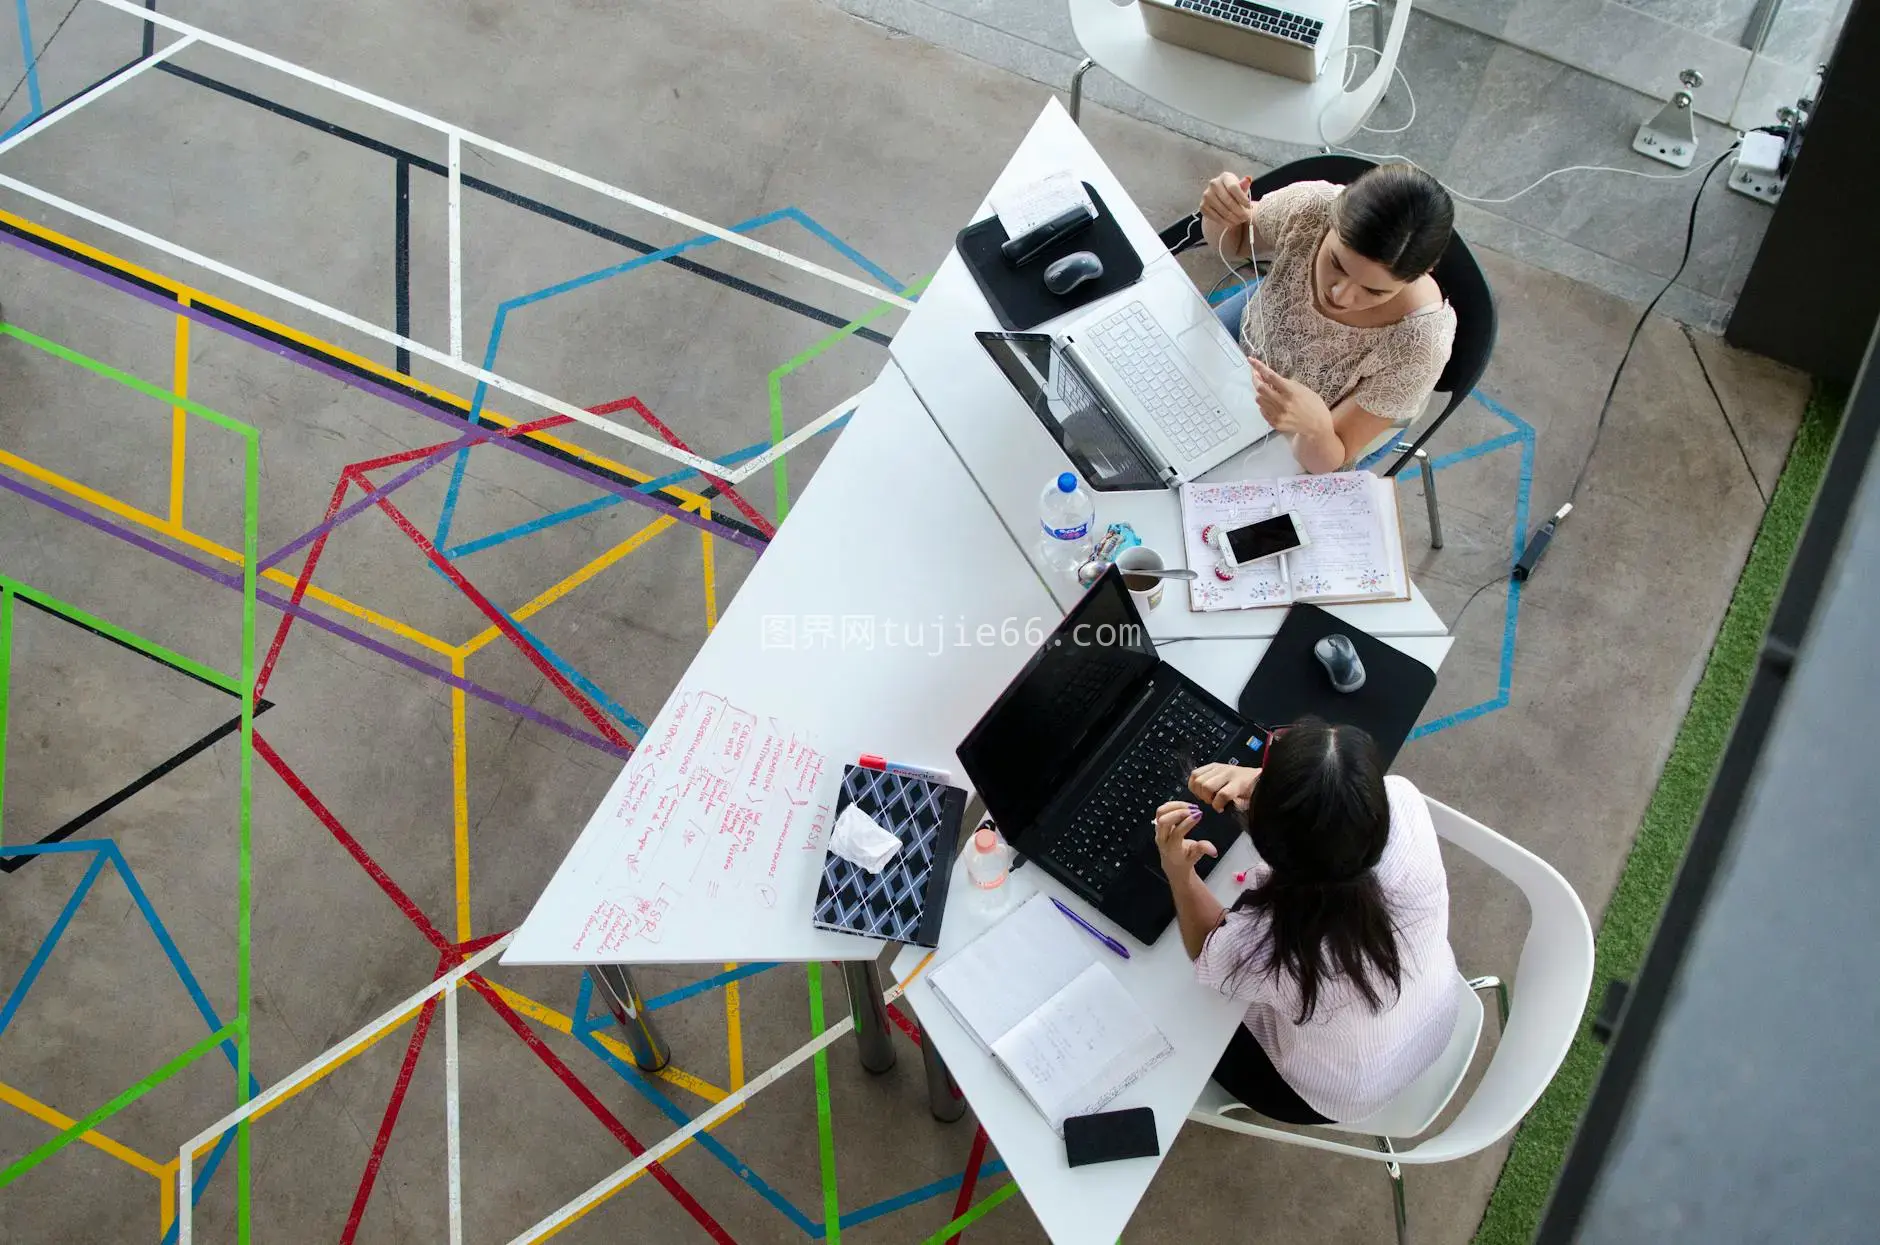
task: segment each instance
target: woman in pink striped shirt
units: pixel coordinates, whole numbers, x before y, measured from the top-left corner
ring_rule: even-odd
[[[1181,935],[1202,983],[1248,1005],[1245,1018],[1213,1077],[1247,1106],[1275,1120],[1302,1124],[1357,1121],[1378,1111],[1427,1069],[1443,1051],[1457,1019],[1456,965],[1447,937],[1448,893],[1438,842],[1421,794],[1403,777],[1384,777],[1372,739],[1362,730],[1306,718],[1269,745],[1263,770],[1210,764],[1194,772],[1190,788],[1217,809],[1240,809],[1259,860],[1231,908],[1222,908],[1195,873],[1194,862],[1214,847],[1185,837],[1201,819],[1199,806],[1178,802],[1163,805],[1156,817],[1157,846],[1175,898]]]

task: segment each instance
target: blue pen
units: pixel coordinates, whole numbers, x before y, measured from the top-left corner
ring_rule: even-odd
[[[1130,952],[1124,945],[1102,932],[1079,916],[1071,909],[1053,896],[1051,901],[1057,909],[1073,922],[1102,942],[1109,949],[1126,960],[1130,958]]]

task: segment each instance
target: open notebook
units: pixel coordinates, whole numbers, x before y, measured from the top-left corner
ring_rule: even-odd
[[[1409,599],[1410,590],[1394,481],[1365,472],[1347,472],[1209,484],[1185,484],[1180,491],[1186,563],[1200,573],[1189,583],[1191,608],[1198,611],[1284,605],[1300,602],[1326,604]],[[1213,571],[1221,562],[1219,552],[1201,538],[1208,526],[1235,527],[1289,511],[1295,512],[1308,542],[1305,547],[1239,569],[1232,580],[1222,580]]]
[[[1100,946],[1039,894],[931,971],[931,988],[965,1028],[1019,1086],[1055,1130],[1061,1133],[1064,1118],[1099,1111],[1173,1053],[1171,1045],[1097,955]]]

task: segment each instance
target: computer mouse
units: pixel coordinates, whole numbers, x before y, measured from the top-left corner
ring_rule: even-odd
[[[1366,677],[1362,663],[1351,640],[1343,634],[1332,634],[1322,638],[1313,646],[1313,654],[1324,668],[1335,690],[1341,693],[1352,693],[1363,687]]]
[[[1049,291],[1060,296],[1068,294],[1085,282],[1103,276],[1104,269],[1101,259],[1093,252],[1087,250],[1072,253],[1049,264],[1043,274],[1043,283]]]

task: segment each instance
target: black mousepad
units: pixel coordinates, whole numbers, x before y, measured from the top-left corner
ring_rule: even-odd
[[[1373,737],[1386,770],[1415,726],[1436,685],[1437,675],[1428,666],[1312,604],[1294,604],[1242,692],[1237,705],[1243,719],[1275,728],[1311,714],[1333,723],[1361,727]],[[1311,651],[1316,641],[1335,632],[1350,638],[1366,671],[1365,685],[1353,693],[1336,692],[1324,668]]]
[[[998,249],[1009,239],[996,215],[965,227],[956,237],[956,247],[1002,326],[1009,331],[1023,331],[1135,283],[1142,276],[1143,262],[1096,190],[1087,182],[1083,185],[1097,211],[1097,219],[1085,230],[1054,243],[1022,267],[1013,268]],[[1063,296],[1051,293],[1043,284],[1043,272],[1055,260],[1086,249],[1098,255],[1104,266],[1103,276],[1087,281]]]

